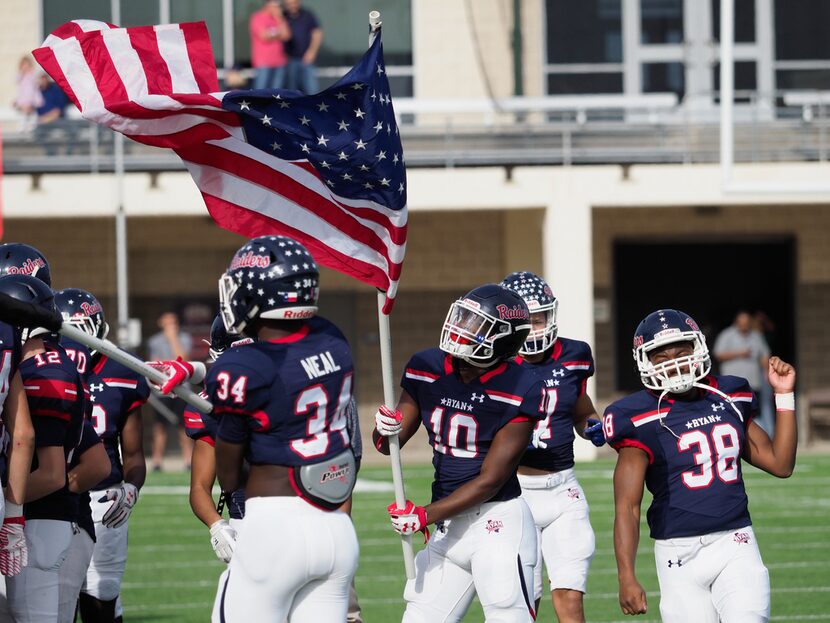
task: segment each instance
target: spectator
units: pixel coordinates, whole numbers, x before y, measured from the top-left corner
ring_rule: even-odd
[[[720,366],[720,374],[745,378],[759,398],[765,395],[765,383],[764,374],[768,367],[770,349],[762,334],[753,328],[753,318],[749,312],[742,310],[737,313],[732,325],[726,328],[717,336],[714,347],[714,355]],[[773,424],[772,404],[761,403],[759,423],[766,432],[771,433]]]
[[[291,31],[291,38],[286,44],[286,51],[288,55],[288,65],[287,88],[300,91],[306,94],[316,94],[319,90],[315,65],[318,52],[323,39],[323,32],[316,17],[313,12],[301,6],[300,0],[285,0],[285,16]]]
[[[17,80],[17,92],[12,106],[24,115],[23,129],[28,130],[34,127],[36,120],[35,111],[44,104],[38,81],[38,73],[31,58],[26,55],[20,59]]]
[[[251,46],[252,65],[255,69],[254,89],[276,89],[285,87],[287,58],[283,43],[291,37],[291,32],[283,15],[280,2],[276,0],[266,0],[260,10],[252,14],[249,23]]]
[[[154,396],[151,400],[155,406],[160,403],[160,408],[155,408],[155,421],[153,427],[152,460],[153,471],[161,471],[167,443],[167,429],[171,422],[170,412],[175,415],[182,456],[186,470],[190,468],[193,442],[186,436],[183,423],[184,404],[182,400],[172,396]],[[148,357],[152,361],[173,360],[178,358],[189,359],[192,343],[191,334],[181,331],[176,313],[166,311],[158,318],[158,327],[162,330],[150,337],[147,343]]]
[[[44,73],[39,73],[38,78],[38,83],[43,103],[36,109],[37,117],[37,126],[35,132],[35,138],[37,142],[44,144],[47,155],[54,155],[58,152],[54,135],[62,130],[66,132],[66,155],[72,154],[74,148],[75,138],[74,125],[65,119],[65,110],[69,101],[63,90]]]

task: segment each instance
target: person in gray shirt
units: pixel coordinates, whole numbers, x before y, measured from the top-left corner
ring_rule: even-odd
[[[164,409],[155,408],[155,421],[153,427],[152,460],[153,471],[160,471],[167,443],[167,430],[172,423],[169,418],[169,413],[173,413],[177,420],[179,442],[185,467],[190,468],[193,442],[186,435],[183,424],[184,402],[174,396],[154,396],[153,402],[159,402]],[[192,337],[188,333],[181,331],[176,313],[167,311],[158,318],[158,326],[161,330],[149,338],[147,342],[148,359],[154,361],[166,361],[181,358],[188,361],[192,345]]]
[[[731,375],[745,378],[758,396],[760,405],[760,424],[770,435],[773,422],[772,404],[767,404],[770,400],[761,400],[764,393],[765,373],[768,367],[770,349],[762,334],[753,328],[752,316],[744,309],[737,313],[733,324],[725,329],[717,336],[713,351],[715,358],[720,363],[720,374]]]

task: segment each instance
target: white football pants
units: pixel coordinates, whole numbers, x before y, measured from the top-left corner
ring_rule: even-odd
[[[543,560],[550,580],[549,590],[570,589],[586,593],[588,571],[595,549],[595,536],[590,523],[588,502],[572,468],[560,472],[542,475],[518,475],[523,497],[531,510],[536,527],[540,552],[534,572],[534,599],[540,599],[543,593]]]
[[[359,551],[355,530],[349,516],[339,511],[329,512],[314,508],[299,497],[251,497],[246,502],[246,511],[241,530],[229,568],[224,593],[220,595],[219,622],[224,623],[250,623],[254,621],[287,621],[291,623],[313,623],[346,621],[350,585],[357,568]]]
[[[752,526],[736,530],[714,533],[698,537],[687,537],[655,541],[655,558],[661,592],[660,610],[663,622],[671,623],[766,623],[770,615],[770,588],[768,572],[762,561]]]
[[[101,601],[111,601],[119,596],[127,559],[129,521],[117,528],[108,528],[102,524],[102,519],[113,503],[112,501],[98,502],[106,493],[106,490],[90,491],[92,516],[96,535],[96,541],[91,562],[81,591]]]
[[[416,578],[407,582],[404,593],[407,606],[402,623],[448,623],[461,621],[476,593],[483,608],[487,623],[531,623],[535,616],[530,586],[537,557],[536,531],[529,508],[521,497],[508,501],[487,503],[445,521],[443,530],[435,529],[427,546],[416,555]]]
[[[71,543],[65,560],[59,571],[60,582],[59,595],[59,610],[58,623],[74,623],[76,606],[81,588],[87,573],[92,556],[95,543],[86,531],[78,527],[72,537]]]

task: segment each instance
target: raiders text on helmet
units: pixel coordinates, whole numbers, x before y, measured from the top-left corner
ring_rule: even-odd
[[[530,314],[524,300],[515,292],[500,285],[488,284],[474,289],[452,304],[444,323],[440,340],[440,349],[477,367],[487,367],[497,362],[515,356],[526,339],[530,329]]]
[[[0,276],[18,274],[35,276],[51,288],[51,274],[48,262],[43,254],[32,246],[22,243],[5,243],[0,245]]]
[[[225,327],[230,335],[238,335],[253,321],[259,318],[268,319],[300,320],[316,316],[319,287],[319,271],[313,258],[301,243],[284,236],[261,236],[251,240],[235,254],[228,269],[219,280],[220,312]]]

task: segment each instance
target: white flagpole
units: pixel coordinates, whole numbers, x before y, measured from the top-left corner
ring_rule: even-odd
[[[396,407],[391,356],[391,336],[389,316],[382,312],[385,301],[385,293],[378,290],[378,313],[379,335],[384,403],[392,410]],[[392,472],[396,506],[401,509],[405,506],[406,500],[401,459],[399,437],[395,435],[388,438],[388,442]],[[405,572],[407,579],[415,579],[415,572],[414,553],[411,536],[401,535]],[[369,16],[370,31],[369,38],[369,46],[373,44],[380,31],[382,22],[378,11],[370,11]]]

